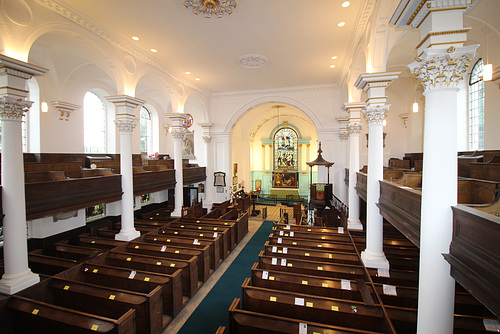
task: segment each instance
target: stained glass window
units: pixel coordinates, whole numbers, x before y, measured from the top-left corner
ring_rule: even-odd
[[[291,128],[282,128],[277,131],[274,137],[274,170],[298,170],[298,137],[296,132]]]

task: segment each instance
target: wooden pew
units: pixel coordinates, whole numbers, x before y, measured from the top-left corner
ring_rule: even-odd
[[[92,237],[88,234],[86,234],[78,236],[78,242],[77,240],[78,245],[86,247],[99,248],[97,249],[108,250],[117,247],[124,244],[126,242],[113,239],[105,238]]]
[[[211,234],[215,236],[220,236],[222,245],[221,255],[223,254],[222,258],[226,258],[229,254],[233,248],[232,245],[231,235],[230,232],[231,232],[229,227],[221,227],[216,225],[212,225],[204,223],[192,224],[190,223],[173,221],[169,223],[164,227],[168,227],[172,229],[179,229],[193,231],[207,235]]]
[[[326,251],[318,249],[313,249],[299,248],[295,246],[290,248],[281,246],[271,246],[267,240],[264,246],[264,254],[270,256],[285,256],[290,259],[294,258],[303,260],[323,262],[342,264],[361,265],[361,262],[357,254],[352,253],[336,252]]]
[[[273,230],[273,236],[278,237],[303,239],[304,240],[312,240],[324,242],[340,243],[344,243],[351,244],[351,240],[348,234],[340,234],[336,233],[336,234],[325,233],[305,232],[299,231],[277,230]]]
[[[383,332],[368,331],[317,323],[298,319],[282,317],[269,314],[241,309],[239,307],[240,299],[236,298],[231,305],[229,309],[229,325],[230,333],[258,334],[281,333],[285,334],[296,333],[300,333],[300,329],[307,331],[307,333],[318,333],[351,334],[355,333],[372,334],[379,334]],[[396,333],[394,331],[385,333]]]
[[[181,270],[182,286],[183,294],[188,297],[193,297],[198,290],[198,270],[196,261],[192,260],[192,262],[178,261],[174,259],[162,258],[158,258],[151,256],[140,254],[124,252],[115,249],[108,252],[106,256],[106,264],[112,266],[134,269],[165,274],[174,276],[178,274],[177,272]]]
[[[221,251],[222,239],[220,239],[220,236],[213,237],[214,233],[209,233],[209,236],[202,233],[188,231],[178,230],[166,228],[160,228],[158,231],[158,235],[165,236],[172,240],[173,237],[180,242],[183,240],[195,246],[197,245],[202,246],[209,246],[210,252],[211,263],[211,267],[215,269],[219,266],[222,261],[222,255]]]
[[[74,260],[66,259],[39,254],[29,252],[28,256],[28,260],[29,268],[34,272],[39,274],[43,274],[52,276],[69,268],[76,266],[78,262]]]
[[[81,162],[54,162],[50,163],[32,162],[28,162],[24,164],[24,172],[37,172],[60,171],[66,171],[67,173],[66,175],[71,178],[81,178],[81,169],[82,167]]]
[[[102,333],[131,334],[135,333],[135,310],[130,309],[120,317],[116,319],[78,311],[14,295],[7,306],[12,311],[15,333],[39,333],[43,334],[62,333]]]
[[[308,275],[332,278],[353,280],[360,279],[366,280],[366,274],[363,266],[333,264],[325,262],[314,262],[305,260],[289,259],[282,257],[264,255],[264,251],[261,251],[259,255],[259,268],[269,270],[279,270],[301,274]]]
[[[146,295],[130,291],[109,288],[91,284],[58,278],[54,277],[39,283],[34,286],[21,291],[18,295],[24,297],[67,308],[87,313],[113,318],[125,313],[130,309],[135,310],[135,314],[136,332],[147,334],[160,333],[163,329],[163,324],[161,304],[161,288],[154,289],[154,294]]]
[[[85,263],[60,273],[55,276],[56,277],[89,283],[113,288],[133,291],[148,294],[152,293],[153,290],[159,286],[162,288],[162,296],[163,314],[175,317],[181,309],[183,304],[180,271],[174,282],[170,276],[161,274],[115,267],[91,263]],[[164,319],[164,323],[169,321]]]
[[[290,248],[291,247],[297,246],[301,248],[315,249],[319,249],[327,251],[354,252],[354,246],[349,243],[340,243],[317,241],[313,240],[293,238],[279,237],[274,236],[271,234],[269,238],[269,244],[272,245],[281,246]]]
[[[114,174],[111,168],[97,168],[93,169],[89,168],[82,168],[82,177],[86,178],[87,177],[107,176],[116,175]]]
[[[55,253],[57,257],[74,260],[81,262],[83,262],[96,256],[102,253],[101,249],[87,247],[70,245],[57,243],[55,246]]]
[[[199,218],[183,217],[174,222],[182,222],[194,224],[206,224],[210,226],[214,226],[228,228],[230,229],[232,249],[239,243],[246,234],[244,230],[244,226],[239,226],[239,221],[235,221],[223,220],[208,218]]]
[[[190,249],[197,250],[202,253],[203,262],[204,264],[207,258],[211,269],[215,270],[215,264],[213,258],[211,254],[210,244],[199,242],[195,244],[194,242],[187,239],[183,239],[171,237],[155,234],[147,234],[142,236],[135,240],[135,241],[154,244],[161,245],[167,247],[172,247]]]
[[[204,257],[202,251],[198,250],[179,247],[165,246],[163,245],[146,243],[131,241],[125,245],[115,249],[117,250],[146,255],[153,256],[157,258],[163,258],[174,259],[180,261],[185,261],[189,263],[196,262],[196,265],[198,273],[198,281],[204,282],[210,277],[210,260],[208,256]]]
[[[65,180],[69,178],[66,176],[66,171],[43,171],[39,172],[25,172],[25,183],[45,182],[50,181],[56,181]]]
[[[267,270],[259,268],[256,262],[251,269],[252,273],[251,280],[253,286],[271,289],[288,291],[340,299],[362,301],[369,300],[371,297],[371,302],[377,298],[371,287],[371,285],[362,280],[328,279],[324,277],[320,277],[287,272],[276,270]]]
[[[285,291],[255,287],[249,285],[250,278],[247,278],[242,286],[242,308],[246,310],[272,314],[278,316],[334,325],[338,326],[363,330],[373,330],[381,332],[387,332],[385,313],[381,306],[377,304],[368,305],[363,302],[324,297]]]

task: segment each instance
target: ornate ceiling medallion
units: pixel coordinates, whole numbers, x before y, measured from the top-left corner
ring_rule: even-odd
[[[238,57],[236,61],[239,66],[246,68],[253,68],[251,69],[259,68],[265,66],[269,63],[269,59],[266,57],[261,55],[255,54],[248,54],[250,55],[245,55]]]
[[[186,8],[191,8],[195,15],[202,14],[207,18],[216,17],[221,18],[225,14],[230,15],[237,4],[235,0],[185,0],[184,4]]]

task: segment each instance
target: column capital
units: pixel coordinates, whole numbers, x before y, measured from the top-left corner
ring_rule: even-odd
[[[473,45],[469,46],[455,48],[453,45],[446,50],[442,49],[425,49],[421,57],[417,57],[415,62],[408,66],[417,79],[421,80],[421,84],[425,91],[434,89],[456,87],[458,83],[464,79],[463,73],[467,72],[471,60],[474,56],[478,45]]]
[[[172,128],[171,134],[175,141],[176,140],[182,140],[184,139],[184,135],[186,131],[184,128]]]
[[[359,136],[361,132],[362,127],[361,124],[357,123],[359,124],[349,124],[347,128],[347,132],[348,131],[350,136],[354,135],[358,135]]]
[[[77,110],[81,108],[81,106],[80,105],[72,104],[67,102],[61,101],[51,101],[51,104],[60,112],[60,116],[59,119],[69,121],[69,118],[72,112]]]
[[[9,96],[0,96],[0,120],[10,120],[21,121],[24,115],[29,109],[33,103],[32,101],[28,101],[21,98],[16,98]]]
[[[368,121],[369,125],[382,125],[388,111],[390,107],[390,105],[385,104],[383,105],[369,105],[363,109],[363,112],[365,117]]]
[[[131,134],[138,123],[138,122],[135,118],[122,118],[118,119],[118,118],[114,121],[116,126],[121,134]]]
[[[349,137],[350,133],[346,130],[343,130],[339,132],[339,137],[341,141],[344,141],[349,139]]]
[[[212,138],[208,135],[204,135],[203,137],[202,135],[202,138],[206,144],[210,143],[211,139]]]

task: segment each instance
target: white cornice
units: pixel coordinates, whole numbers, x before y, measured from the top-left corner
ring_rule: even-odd
[[[143,51],[126,42],[114,33],[101,26],[87,17],[82,13],[60,0],[35,0],[35,1],[56,13],[62,16],[94,34],[104,39],[116,47],[130,54],[166,74],[181,83],[197,91],[202,94],[208,95],[209,93],[199,88],[191,81],[176,71],[152,58]]]
[[[329,84],[325,85],[318,85],[306,86],[292,87],[269,89],[241,91],[215,93],[210,96],[213,98],[220,98],[233,97],[250,96],[268,94],[273,94],[296,93],[302,92],[325,91],[329,91],[333,90],[337,88],[337,84]]]

